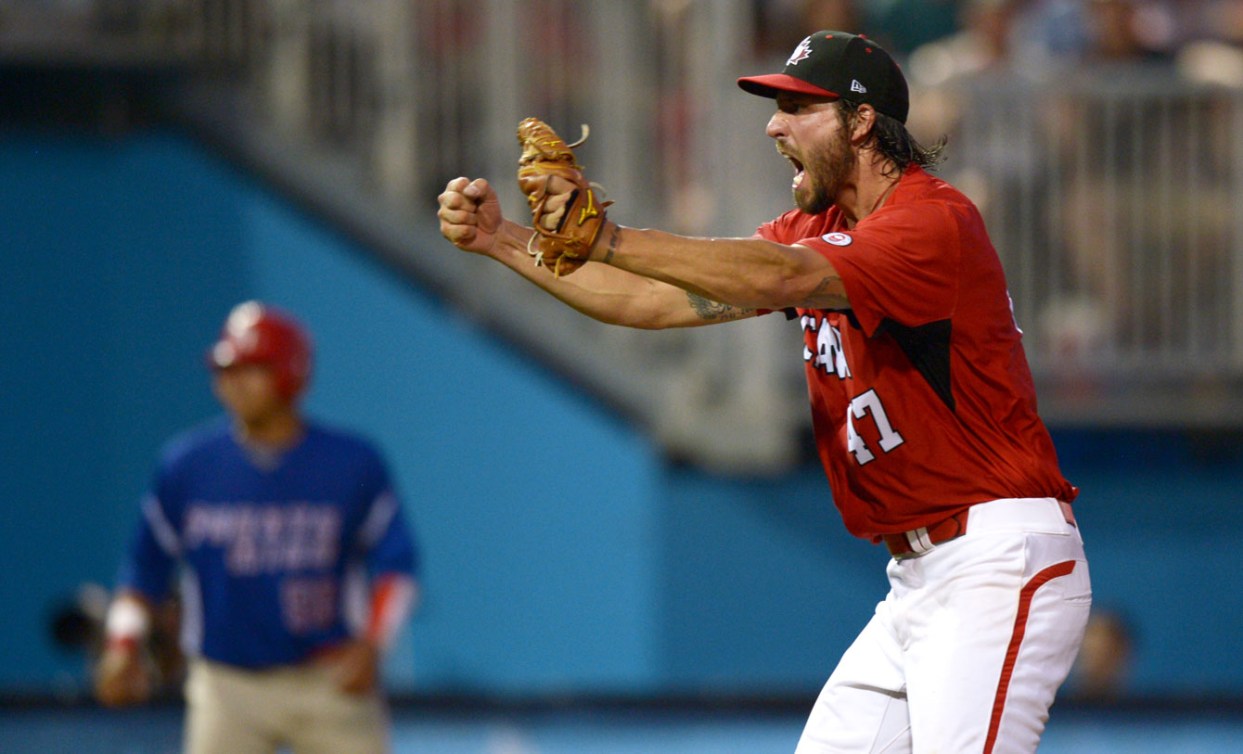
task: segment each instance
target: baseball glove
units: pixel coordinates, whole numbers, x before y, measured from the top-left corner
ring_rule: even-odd
[[[519,125],[517,133],[522,149],[517,176],[520,188],[526,196],[532,215],[532,223],[536,232],[528,243],[528,253],[535,258],[536,265],[546,267],[557,277],[570,274],[585,264],[606,222],[605,208],[613,202],[598,200],[599,187],[588,182],[572,150],[586,140],[589,130],[584,124],[582,139],[569,145],[545,123],[534,117],[523,120]],[[564,204],[548,209],[549,199],[563,196],[565,192],[551,193],[549,183],[554,176],[563,179],[572,185]]]

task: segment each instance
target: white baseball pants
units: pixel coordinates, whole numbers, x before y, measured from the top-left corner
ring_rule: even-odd
[[[1079,529],[1066,520],[1056,499],[1001,499],[971,507],[965,534],[917,556],[891,560],[887,570],[891,590],[833,672],[816,701],[795,754],[1015,754],[1035,752],[1056,693],[1069,671],[1080,646],[1092,599],[1089,575]]]

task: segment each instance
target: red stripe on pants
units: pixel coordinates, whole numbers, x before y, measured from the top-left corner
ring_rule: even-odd
[[[998,685],[988,732],[984,748],[984,754],[991,754],[996,741],[1010,683],[1022,641],[1024,637],[1032,600],[1037,590],[1052,579],[1070,574],[1074,569],[1075,561],[1066,561],[1051,566],[1036,574],[1022,589],[1020,593],[1019,604],[1011,639],[1006,653]]]

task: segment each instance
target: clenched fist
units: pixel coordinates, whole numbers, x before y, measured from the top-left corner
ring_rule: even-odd
[[[439,205],[438,216],[442,235],[460,249],[476,253],[487,253],[492,250],[503,219],[497,194],[485,179],[470,180],[463,176],[449,181],[444,191],[438,198]]]

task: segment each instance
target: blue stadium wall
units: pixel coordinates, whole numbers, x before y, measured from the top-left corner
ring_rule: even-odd
[[[884,552],[844,535],[818,468],[808,467],[776,480],[727,480],[669,464],[642,434],[580,393],[560,389],[555,375],[378,263],[357,245],[186,138],[163,131],[112,139],[64,133],[0,133],[0,385],[2,469],[0,473],[0,693],[74,691],[84,684],[83,660],[50,641],[50,612],[85,582],[111,583],[158,448],[169,435],[215,414],[202,355],[232,303],[256,296],[299,312],[315,335],[320,359],[308,406],[312,415],[371,434],[384,448],[424,550],[425,602],[385,667],[395,691],[505,695],[723,693],[812,695],[884,592]],[[1243,588],[1234,539],[1243,528],[1243,465],[1230,449],[1210,451],[1181,433],[1056,431],[1067,474],[1085,490],[1077,509],[1087,535],[1098,602],[1126,611],[1139,633],[1132,689],[1142,694],[1243,694]],[[579,463],[550,462],[547,448],[591,448]],[[455,253],[444,245],[420,253]]]

